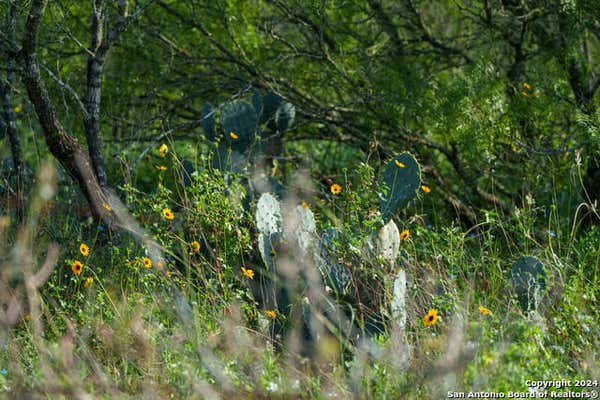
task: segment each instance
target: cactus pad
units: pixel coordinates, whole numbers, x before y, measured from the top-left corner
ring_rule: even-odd
[[[327,228],[322,232],[319,244],[315,251],[315,261],[322,275],[326,285],[331,287],[338,295],[345,295],[348,293],[351,280],[350,275],[343,264],[336,261],[337,243],[341,238],[341,233],[338,229],[332,228]]]
[[[536,309],[543,291],[546,286],[545,284],[546,276],[543,264],[536,257],[527,256],[519,259],[513,263],[510,273],[510,279],[523,311],[530,311]]]
[[[280,205],[277,199],[269,193],[263,193],[259,199],[256,211],[256,220],[257,228],[259,232],[258,243],[259,250],[262,258],[269,271],[274,272],[275,269],[274,256],[281,240],[282,226],[282,218]]]
[[[244,154],[255,141],[258,121],[258,118],[252,105],[242,100],[235,100],[225,104],[221,110],[220,119],[221,124],[226,140],[230,144],[232,149]]]
[[[392,297],[390,307],[394,321],[395,321],[400,329],[404,329],[406,324],[407,315],[406,306],[406,300],[407,280],[405,270],[400,270],[397,274],[394,280],[392,292]]]
[[[415,158],[406,152],[398,155],[387,164],[383,173],[383,185],[385,193],[382,197],[380,204],[380,209],[383,220],[386,222],[395,214],[404,207],[415,197],[421,181],[420,168]]]
[[[398,257],[400,245],[400,234],[397,226],[392,219],[386,224],[380,230],[371,234],[367,239],[367,246],[368,254],[378,258],[380,257],[389,264],[393,264]]]

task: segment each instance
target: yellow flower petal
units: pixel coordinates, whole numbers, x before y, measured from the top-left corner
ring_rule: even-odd
[[[339,184],[335,183],[331,185],[330,189],[331,193],[335,195],[339,195],[341,193],[342,189],[342,188]]]
[[[82,271],[83,267],[83,265],[80,261],[76,260],[71,264],[71,268],[73,272],[75,275],[79,275]]]
[[[268,310],[264,312],[268,317],[274,320],[277,318],[277,314],[276,311],[272,310]]]
[[[144,267],[148,268],[149,270],[152,266],[152,260],[150,258],[146,257],[144,257],[143,260]]]
[[[400,234],[400,240],[403,241],[409,238],[410,234],[409,230],[408,229],[404,229]]]
[[[161,157],[165,158],[168,151],[169,150],[167,145],[163,143],[160,147],[159,149],[159,153]]]
[[[164,208],[162,211],[163,216],[168,220],[173,220],[174,218],[174,213],[168,208]]]
[[[242,273],[245,276],[250,279],[253,279],[255,274],[253,270],[251,269],[246,269],[245,267],[241,267]]]
[[[85,243],[81,243],[79,249],[81,254],[86,257],[89,255],[89,248]]]
[[[435,309],[430,309],[427,314],[423,317],[423,321],[426,326],[431,326],[435,325],[438,319],[438,311]]]

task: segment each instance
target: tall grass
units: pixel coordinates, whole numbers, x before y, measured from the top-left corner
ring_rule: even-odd
[[[73,197],[57,191],[55,173],[49,164],[40,169],[25,223],[16,227],[7,216],[0,219],[0,305],[0,395],[9,398],[85,399],[100,398],[342,398],[447,398],[447,391],[533,392],[526,380],[561,379],[600,379],[600,349],[598,269],[600,256],[600,231],[597,227],[582,229],[577,218],[567,223],[557,207],[538,207],[532,194],[508,217],[489,211],[479,226],[469,230],[432,220],[421,203],[413,208],[424,212],[416,216],[405,215],[400,224],[412,234],[401,244],[402,258],[397,265],[386,265],[353,249],[373,227],[369,217],[369,192],[359,183],[370,179],[340,179],[345,192],[336,198],[324,195],[301,174],[289,180],[289,187],[297,189],[281,203],[285,219],[293,227],[292,208],[304,200],[314,210],[320,228],[335,225],[357,238],[337,254],[352,272],[354,290],[364,296],[359,304],[349,304],[326,287],[312,262],[291,245],[282,250],[279,275],[270,275],[257,254],[252,204],[244,203],[244,187],[207,167],[194,174],[186,188],[175,154],[170,171],[155,172],[156,188],[148,194],[126,185],[120,192],[128,208],[112,198],[110,206],[127,225],[118,232],[73,215]],[[546,265],[548,289],[537,311],[524,313],[514,298],[508,277],[511,263],[522,254],[537,256]],[[388,309],[396,270],[404,269],[408,278],[406,326],[402,329]],[[261,296],[261,281],[279,280],[290,301],[273,310]],[[441,316],[433,326],[425,326],[422,318],[432,308]],[[73,261],[82,260],[84,269],[78,276],[70,270]],[[169,221],[160,214],[165,207],[175,211],[175,220]],[[79,252],[79,243],[90,245],[91,253],[86,257]],[[241,272],[241,266],[257,273],[252,280]],[[384,321],[374,330],[369,321]],[[191,246],[193,240],[201,244],[199,252]],[[149,269],[144,264],[144,257],[153,263]],[[266,311],[276,311],[274,319]]]

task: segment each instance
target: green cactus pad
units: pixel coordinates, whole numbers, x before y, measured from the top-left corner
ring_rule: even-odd
[[[224,171],[237,173],[241,172],[246,164],[247,160],[245,155],[235,150],[230,150],[227,146],[223,144],[219,144],[216,148],[212,156],[212,167],[221,171]]]
[[[398,211],[405,207],[415,197],[421,181],[420,168],[415,158],[410,153],[403,153],[398,155],[387,164],[383,173],[383,185],[385,193],[382,197],[380,204],[380,210],[382,217],[385,222],[389,221]]]
[[[262,96],[261,103],[260,123],[263,124],[274,124],[275,115],[279,106],[283,100],[280,96],[273,93],[267,93],[266,95]],[[271,127],[274,131],[275,126],[273,125]]]
[[[255,140],[257,131],[258,117],[252,105],[242,100],[235,100],[225,104],[222,109],[220,115],[220,120],[226,141],[230,144],[231,148],[241,153],[246,153]],[[231,133],[236,136],[232,137]]]
[[[510,280],[514,290],[517,295],[521,308],[525,311],[530,311],[536,309],[540,298],[545,287],[546,274],[544,269],[544,265],[535,257],[528,256],[522,257],[513,263],[510,273]]]
[[[295,120],[295,115],[296,111],[294,106],[290,102],[283,101],[279,106],[275,114],[275,120],[277,128],[277,132],[281,134],[287,131],[292,127]]]
[[[281,134],[292,128],[295,119],[296,111],[294,105],[286,101],[278,95],[273,93],[269,93],[261,97],[256,94],[253,97],[253,103],[256,111],[260,118],[259,120],[261,124],[266,124],[267,132],[262,135],[264,136],[270,136],[278,133]]]
[[[336,259],[337,247],[336,243],[341,239],[341,231],[334,228],[327,228],[322,232],[320,241],[314,252],[315,258],[315,263],[318,267],[323,277],[325,284],[333,289],[338,295],[347,295],[349,291],[351,279],[350,275],[343,264],[339,263]]]

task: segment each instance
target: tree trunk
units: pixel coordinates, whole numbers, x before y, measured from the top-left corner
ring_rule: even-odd
[[[9,55],[7,62],[7,72],[5,81],[0,84],[0,90],[1,118],[4,124],[4,128],[9,140],[11,151],[13,165],[16,181],[15,193],[16,197],[16,208],[17,220],[21,222],[23,215],[23,164],[21,146],[16,124],[15,115],[12,105],[13,87],[15,79],[16,63],[13,56]],[[12,2],[6,16],[6,37],[8,42],[11,47],[15,47],[16,23],[16,4]]]
[[[88,146],[88,149],[92,164],[100,186],[105,191],[108,187],[108,182],[106,174],[103,153],[103,144],[100,135],[100,121],[101,87],[104,58],[104,54],[108,45],[104,40],[104,28],[105,6],[104,1],[92,2],[93,11],[91,27],[92,33],[90,52],[87,63],[87,93],[85,103],[87,114],[84,120],[84,124]]]
[[[48,0],[32,0],[30,11],[27,18],[22,46],[22,55],[23,59],[22,78],[30,100],[33,105],[44,133],[45,139],[50,151],[59,161],[78,184],[89,203],[94,216],[109,223],[114,221],[111,213],[103,207],[105,201],[103,193],[92,167],[90,158],[83,147],[76,138],[68,134],[59,121],[50,100],[44,84],[41,78],[40,69],[36,54],[37,36],[40,23]]]

